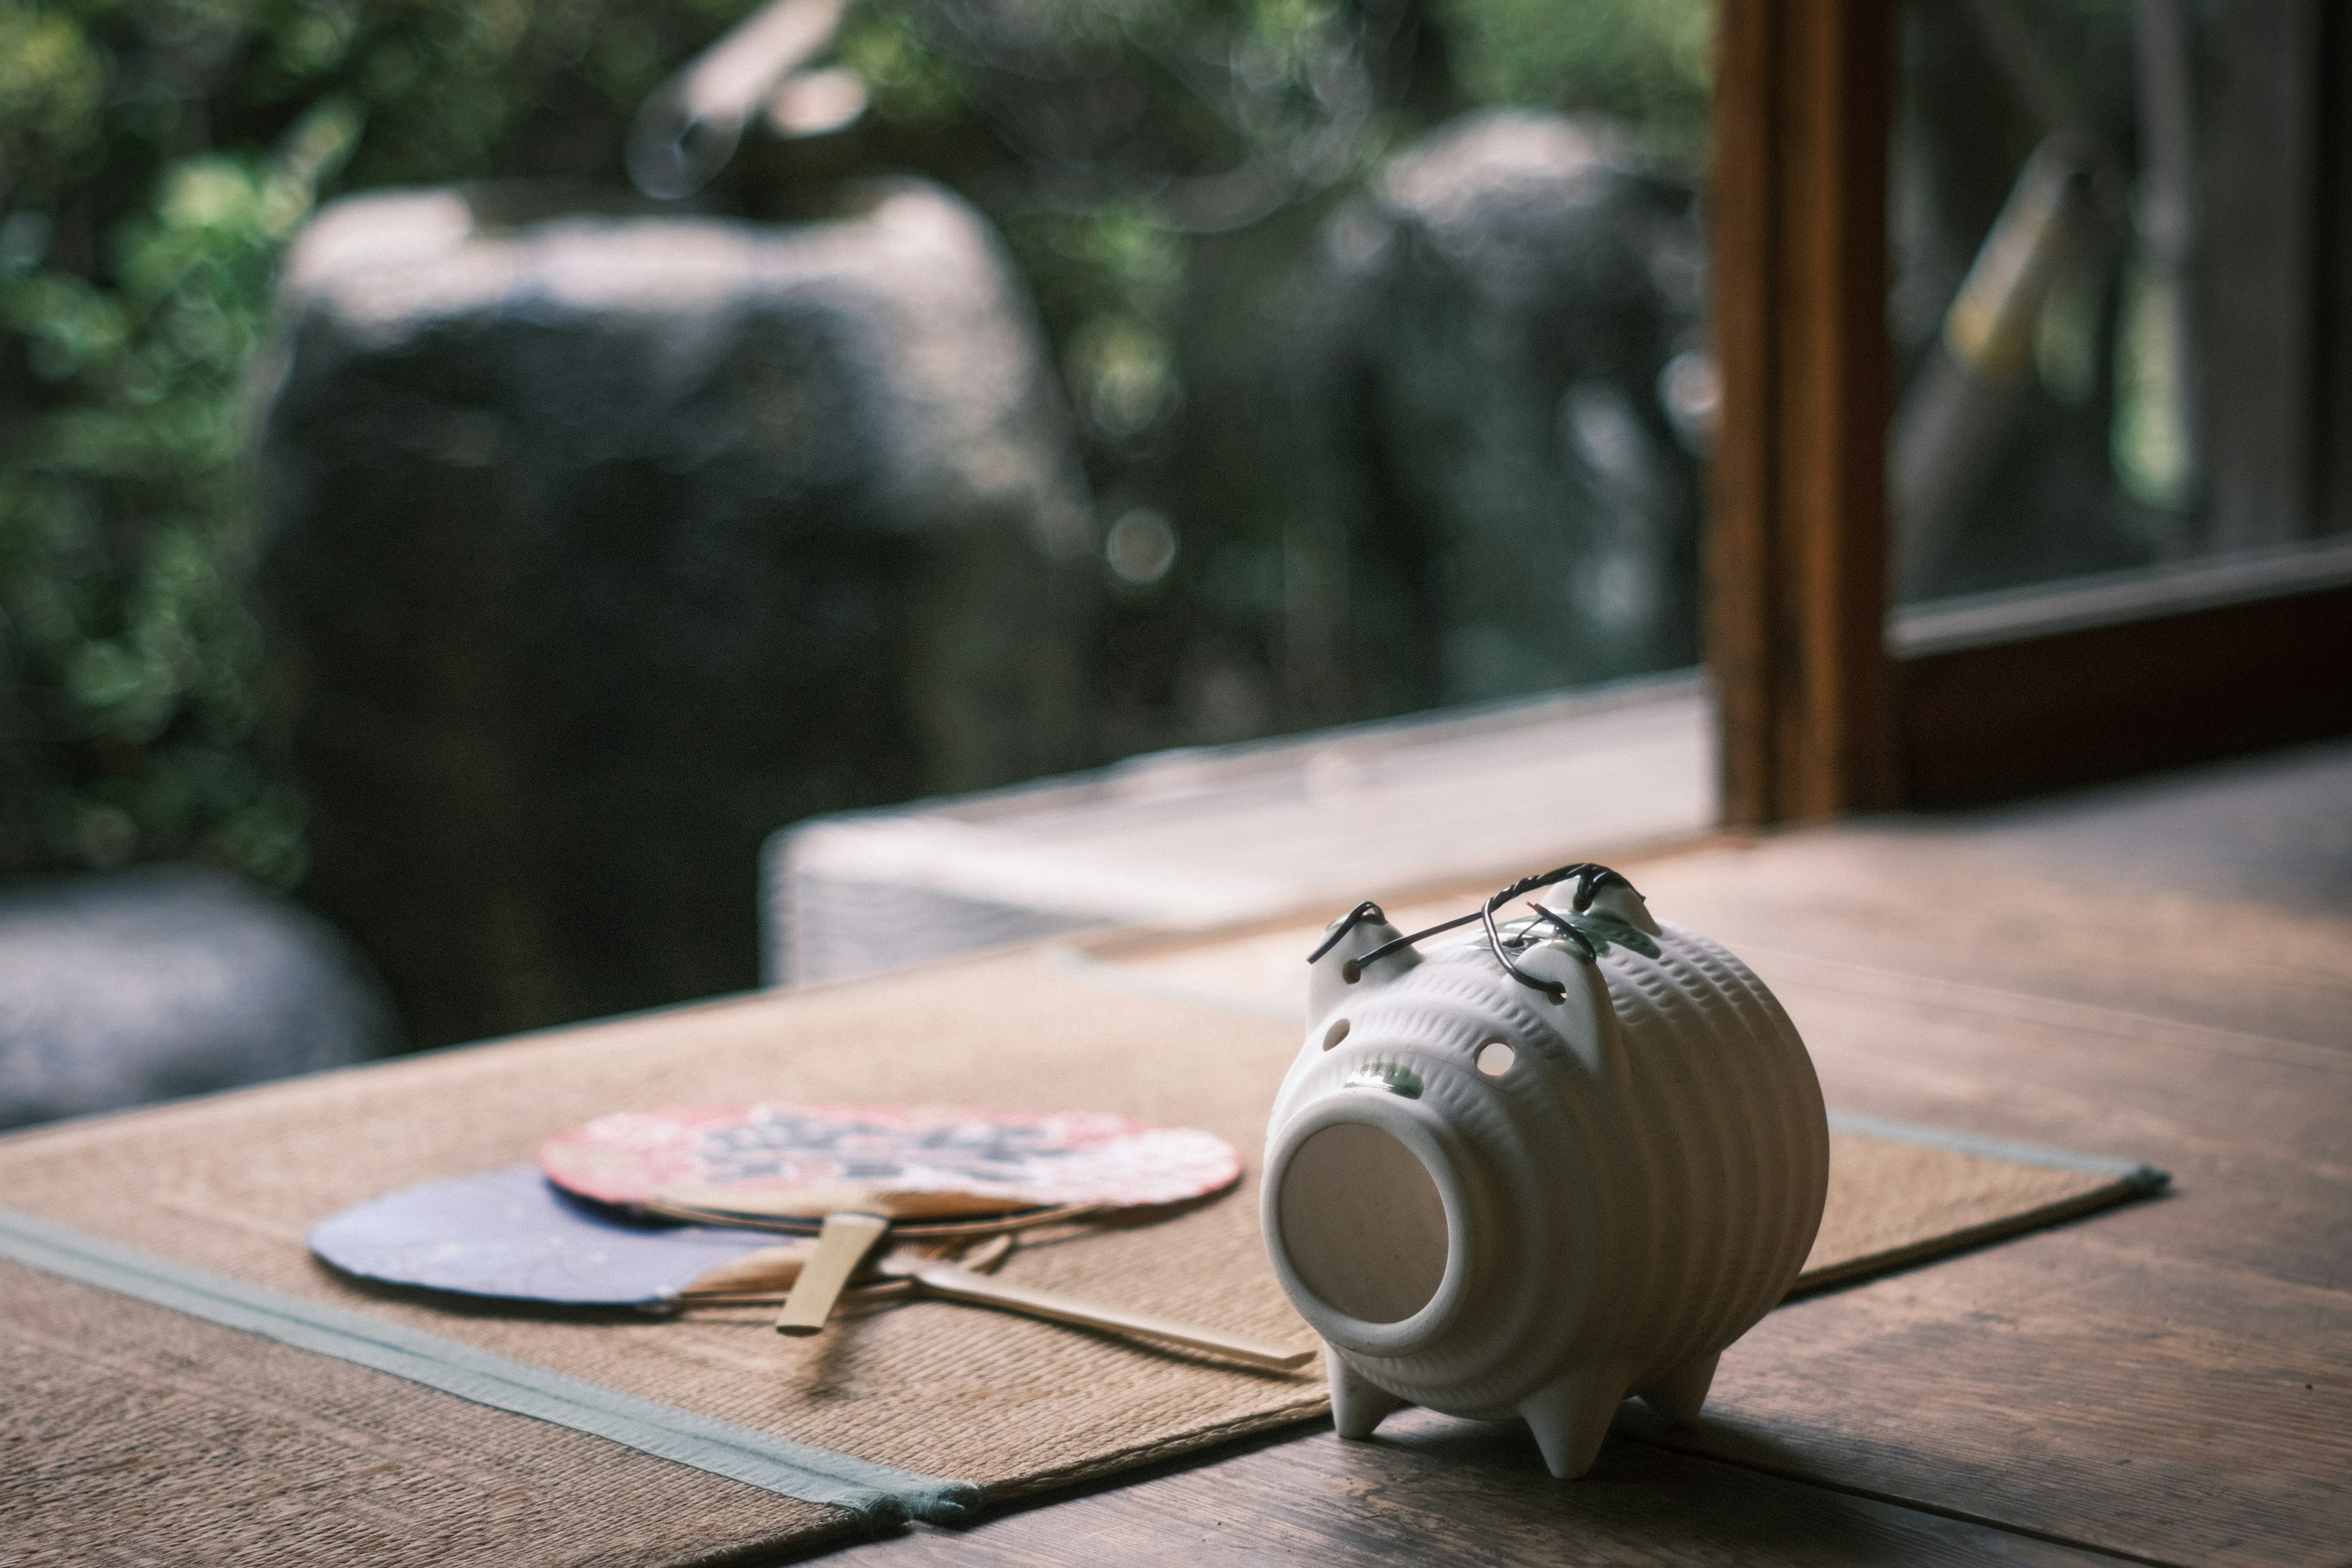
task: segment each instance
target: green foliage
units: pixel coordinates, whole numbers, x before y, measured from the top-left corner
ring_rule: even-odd
[[[312,107],[268,157],[205,153],[159,170],[151,200],[110,226],[107,265],[85,272],[42,262],[55,245],[55,219],[37,205],[16,206],[0,228],[0,326],[14,337],[27,381],[0,482],[0,603],[11,729],[37,737],[16,763],[1,845],[11,867],[117,863],[138,853],[197,853],[283,883],[300,872],[299,814],[290,796],[263,782],[245,746],[257,714],[254,681],[260,639],[237,590],[245,543],[235,494],[236,388],[257,344],[274,260],[356,138],[358,117],[347,100],[331,97]],[[40,122],[58,152],[79,151],[86,117],[69,100],[92,84],[91,49],[58,47],[60,73],[26,93],[53,109]]]
[[[931,46],[903,9],[870,4],[856,9],[846,18],[834,49],[838,63],[865,81],[877,111],[898,124],[929,130],[950,124],[969,108],[969,88],[964,71]]]
[[[625,114],[684,54],[732,23],[750,0],[425,0],[318,5],[284,0],[0,0],[0,874],[176,856],[211,859],[285,886],[304,868],[299,802],[256,765],[260,634],[241,594],[252,546],[240,486],[242,382],[267,329],[268,302],[281,250],[328,185],[440,180],[517,170],[602,170],[607,146],[568,143],[565,131],[582,123],[613,137]]]
[[[1706,150],[1715,0],[1440,0],[1440,16],[1454,51],[1456,71],[1471,96],[1483,102],[1527,104],[1611,113],[1640,126],[1661,152],[1696,169]]]
[[[1074,214],[1013,215],[1005,226],[1016,264],[1037,293],[1042,312],[1059,331],[1066,384],[1083,427],[1098,439],[1116,444],[1139,437],[1173,413],[1180,399],[1172,337],[1186,273],[1187,247],[1182,239],[1132,205],[1107,205]]]

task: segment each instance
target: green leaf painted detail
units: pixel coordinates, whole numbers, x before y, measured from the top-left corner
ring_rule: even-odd
[[[1637,927],[1615,916],[1597,911],[1561,917],[1590,945],[1590,951],[1564,936],[1549,921],[1528,918],[1502,923],[1500,930],[1507,941],[1514,944],[1547,945],[1564,951],[1581,961],[1593,962],[1613,943],[1654,959],[1663,956],[1655,941]]]
[[[1423,1089],[1423,1080],[1415,1071],[1401,1064],[1382,1064],[1360,1068],[1346,1079],[1344,1087],[1382,1089],[1408,1099],[1420,1099]]]
[[[1590,912],[1567,917],[1568,922],[1592,943],[1596,957],[1613,943],[1654,959],[1662,956],[1660,948],[1650,935],[1620,918],[1604,913]]]

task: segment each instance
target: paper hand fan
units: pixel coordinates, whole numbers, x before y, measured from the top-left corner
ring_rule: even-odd
[[[775,1246],[776,1237],[757,1232],[670,1225],[636,1219],[559,1192],[531,1164],[402,1189],[342,1211],[313,1227],[308,1239],[318,1256],[342,1272],[388,1284],[509,1300],[573,1306],[664,1308],[768,1300],[794,1283],[816,1249],[807,1237]],[[1006,1285],[987,1274],[1011,1248],[1009,1234],[965,1250],[957,1239],[894,1253],[875,1262],[866,1295],[925,1295],[974,1303],[1177,1345],[1274,1371],[1297,1371],[1318,1352],[1270,1345],[1224,1331]],[[937,1247],[958,1249],[958,1258],[937,1256]]]
[[[1221,1192],[1239,1178],[1240,1156],[1221,1139],[1197,1130],[1160,1128],[1099,1112],[1029,1113],[937,1107],[765,1103],[744,1106],[698,1106],[614,1114],[550,1139],[541,1149],[541,1167],[552,1181],[582,1196],[649,1214],[819,1230],[818,1250],[798,1280],[777,1327],[790,1334],[821,1329],[840,1288],[894,1223],[925,1228],[987,1223],[1012,1226],[1040,1215],[1172,1205]]]
[[[808,1243],[779,1249],[776,1237],[751,1231],[650,1222],[585,1203],[553,1187],[532,1163],[404,1188],[344,1210],[313,1226],[307,1238],[313,1252],[341,1271],[379,1282],[501,1299],[572,1305],[660,1306],[698,1292],[751,1288],[781,1289],[795,1277]]]

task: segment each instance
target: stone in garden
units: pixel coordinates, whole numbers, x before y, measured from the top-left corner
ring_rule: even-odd
[[[262,578],[288,752],[311,805],[315,871],[304,895],[356,937],[383,968],[413,1034],[428,1044],[754,985],[757,847],[765,835],[806,815],[1003,783],[1080,763],[1079,669],[1097,584],[1090,510],[1034,317],[985,224],[956,199],[928,184],[896,181],[858,187],[834,216],[783,227],[709,216],[532,216],[450,190],[370,196],[331,206],[297,243],[282,289],[283,339],[265,379],[258,469],[266,533]]]
[[[1370,605],[1398,605],[1389,639],[1407,645],[1429,672],[1424,701],[1470,701],[1697,662],[1699,463],[1711,375],[1702,350],[1703,250],[1692,187],[1636,158],[1602,125],[1528,110],[1468,115],[1435,131],[1389,164],[1366,198],[1333,217],[1323,235],[1335,341],[1322,401],[1348,431],[1334,464],[1348,469],[1326,492],[1354,547],[1351,592]],[[1402,575],[1362,545],[1370,539],[1406,566]]]
[[[125,1107],[362,1061],[395,1047],[396,1026],[380,986],[347,943],[311,914],[223,873],[189,867],[158,867],[13,886],[0,894],[0,1129]]]

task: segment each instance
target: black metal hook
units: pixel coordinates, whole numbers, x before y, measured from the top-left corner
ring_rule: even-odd
[[[1494,916],[1501,907],[1520,895],[1572,879],[1578,883],[1570,904],[1574,912],[1583,914],[1601,888],[1618,885],[1637,892],[1627,879],[1610,868],[1591,863],[1578,863],[1521,879],[1492,895],[1474,912],[1380,944],[1353,961],[1359,971],[1398,950],[1475,921],[1481,921],[1491,953],[1511,977],[1558,1002],[1565,997],[1566,986],[1524,972],[1510,955],[1521,943],[1506,942],[1496,926]],[[1310,964],[1321,958],[1357,924],[1367,918],[1384,919],[1378,906],[1367,900],[1339,923],[1308,958]],[[1598,956],[1591,941],[1555,911],[1535,903],[1536,917],[1575,942],[1588,961]]]
[[[1359,924],[1367,920],[1386,921],[1384,913],[1377,903],[1366,900],[1332,927],[1324,940],[1308,957],[1307,962],[1311,964],[1320,959]]]

